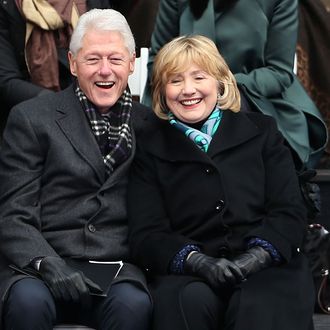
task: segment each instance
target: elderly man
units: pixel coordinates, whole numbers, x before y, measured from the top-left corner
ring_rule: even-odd
[[[0,268],[2,328],[18,330],[52,329],[54,324],[61,322],[76,322],[100,329],[147,330],[151,313],[151,303],[142,272],[129,262],[127,237],[126,194],[127,175],[135,150],[135,135],[141,127],[148,108],[133,102],[127,85],[128,77],[134,70],[135,52],[135,42],[126,20],[119,12],[109,9],[94,9],[81,16],[71,39],[69,57],[71,72],[76,78],[75,83],[64,91],[39,97],[19,104],[11,111],[2,144],[0,158]],[[116,277],[108,265],[88,263],[92,260],[100,262],[121,260],[125,263]],[[101,274],[109,283],[108,289],[101,289],[98,277],[91,279],[84,271],[92,266],[92,274]],[[101,271],[96,272],[96,267],[101,267]]]

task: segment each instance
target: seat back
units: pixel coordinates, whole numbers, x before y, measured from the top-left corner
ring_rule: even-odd
[[[130,89],[134,100],[140,101],[144,92],[148,74],[147,67],[149,52],[148,48],[144,47],[140,49],[140,56],[136,58],[135,63],[135,68],[133,73],[129,76],[128,83]]]

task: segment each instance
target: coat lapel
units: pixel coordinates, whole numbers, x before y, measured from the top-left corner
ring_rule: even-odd
[[[143,139],[145,142],[143,146],[150,153],[160,158],[172,161],[200,161],[204,159],[208,161],[205,153],[200,150],[197,146],[180,131],[176,128],[170,125],[168,121],[155,118],[157,119],[152,119],[151,127],[144,135]]]
[[[259,134],[259,130],[257,126],[248,118],[246,114],[242,113],[234,113],[228,109],[223,112],[223,117],[218,129],[213,138],[208,151],[209,156],[212,157],[216,154],[223,152],[227,150],[235,147],[249,140]]]
[[[105,168],[102,156],[94,136],[79,101],[75,95],[72,88],[70,88],[64,91],[63,101],[61,105],[57,110],[57,117],[56,121],[60,128],[71,144],[80,156],[93,168],[101,182],[104,182],[105,176]]]

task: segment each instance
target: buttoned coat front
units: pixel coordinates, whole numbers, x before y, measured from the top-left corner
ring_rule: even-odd
[[[219,127],[212,140],[207,153],[202,152],[197,146],[180,131],[166,121],[154,118],[150,120],[151,128],[145,129],[138,142],[138,148],[129,183],[129,197],[130,241],[133,258],[156,279],[151,285],[162,306],[172,306],[173,310],[179,310],[179,306],[173,307],[177,300],[169,295],[175,295],[188,279],[184,280],[185,276],[168,276],[170,263],[175,255],[187,244],[198,244],[204,253],[216,257],[225,256],[229,257],[246,249],[247,240],[252,237],[258,237],[268,241],[276,248],[283,258],[283,264],[278,267],[273,267],[257,276],[257,283],[250,279],[243,285],[253,291],[268,308],[284,305],[290,309],[294,303],[298,313],[305,313],[305,325],[311,317],[313,309],[313,293],[311,277],[305,258],[297,251],[301,244],[306,223],[306,216],[290,152],[283,144],[283,138],[277,129],[273,118],[257,113],[234,113],[228,110],[223,112],[223,116]],[[301,295],[305,300],[301,305],[292,299]],[[247,315],[249,310],[243,308],[246,301],[241,304],[243,310],[240,315]],[[237,329],[245,329],[243,316]],[[166,323],[169,329],[175,321],[157,321]],[[155,304],[155,315],[163,315],[157,312],[157,298]],[[304,329],[295,326],[286,329]],[[273,298],[270,303],[267,294]]]
[[[94,260],[111,261],[118,260],[129,261],[127,234],[126,190],[129,169],[135,150],[135,134],[141,126],[147,108],[137,103],[133,103],[131,123],[133,138],[132,152],[128,159],[123,163],[107,178],[102,156],[87,118],[72,86],[57,94],[50,94],[21,103],[12,109],[4,135],[0,156],[0,294],[3,300],[10,285],[20,277],[7,267],[10,263],[20,268],[26,267],[35,257],[54,256],[77,258],[83,260]]]

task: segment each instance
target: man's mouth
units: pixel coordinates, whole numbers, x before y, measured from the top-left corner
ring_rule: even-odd
[[[109,89],[113,87],[115,83],[113,82],[95,82],[96,86],[100,87],[98,88]]]

